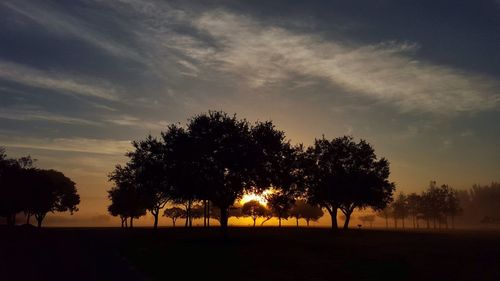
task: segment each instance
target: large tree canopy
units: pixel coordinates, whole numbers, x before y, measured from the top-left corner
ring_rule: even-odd
[[[355,208],[371,207],[375,209],[383,209],[392,199],[392,195],[395,188],[393,183],[388,180],[389,174],[389,163],[385,158],[377,159],[373,147],[364,140],[356,142],[350,135],[330,140],[324,138],[316,139],[314,145],[307,149],[306,173],[308,188],[307,192],[308,200],[327,209],[332,219],[332,228],[337,229],[337,210],[340,209],[346,217],[344,228],[348,228],[350,217]]]
[[[78,210],[77,206],[80,202],[80,198],[77,192],[74,182],[59,171],[51,170],[39,170],[35,171],[37,183],[33,190],[35,200],[32,201],[31,211],[34,215],[40,228],[47,213],[52,212],[64,212],[69,211],[71,215]]]
[[[133,171],[133,180],[137,188],[141,195],[145,208],[153,215],[154,221],[154,228],[157,229],[160,211],[172,197],[172,188],[169,179],[166,175],[166,164],[169,162],[165,159],[164,146],[161,141],[153,138],[150,134],[145,140],[137,141],[133,141],[134,150],[126,154],[130,159],[127,164]]]
[[[283,150],[287,145],[282,132],[276,130],[271,122],[257,123],[253,126],[243,119],[238,119],[235,115],[231,116],[219,111],[211,111],[206,114],[197,115],[189,121],[185,130],[176,126],[172,126],[163,134],[164,142],[168,146],[166,159],[171,160],[172,165],[167,165],[173,170],[169,173],[175,180],[175,189],[180,190],[176,192],[188,200],[209,200],[220,209],[220,219],[221,227],[226,228],[227,224],[229,207],[248,190],[260,191],[270,186],[275,180],[275,168],[280,165],[284,154]]]

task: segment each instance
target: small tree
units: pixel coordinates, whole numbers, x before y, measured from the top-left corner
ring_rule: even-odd
[[[446,214],[450,216],[451,218],[452,224],[452,228],[456,227],[455,226],[455,218],[456,216],[461,214],[463,211],[462,207],[460,206],[460,202],[458,194],[459,193],[455,190],[450,190],[450,193],[449,193],[446,201],[447,205],[446,210]]]
[[[418,226],[418,217],[420,208],[421,200],[422,200],[421,196],[415,193],[412,193],[407,196],[406,204],[407,203],[408,212],[412,220],[413,228],[417,228]]]
[[[274,216],[278,218],[278,226],[281,227],[281,223],[282,219],[287,219],[290,215],[289,213],[294,203],[295,199],[291,195],[286,193],[282,191],[277,191],[269,194],[265,196],[268,203],[268,207],[269,207]]]
[[[199,219],[203,217],[205,212],[205,206],[203,205],[197,204],[193,206],[190,213],[190,219],[189,217],[190,223],[191,226],[194,219]]]
[[[112,201],[108,209],[109,213],[114,216],[120,216],[122,222],[122,226],[124,226],[124,220],[130,219],[129,227],[133,228],[133,220],[146,214],[146,206],[145,201],[142,196],[144,195],[138,190],[135,180],[134,170],[127,166],[123,167],[117,164],[114,171],[109,175],[109,180],[114,182],[115,186],[108,191],[108,198]]]
[[[175,227],[177,219],[180,218],[182,218],[186,216],[186,214],[184,210],[178,207],[172,207],[164,210],[163,216],[173,219],[172,220],[173,227]]]
[[[253,200],[246,202],[242,207],[242,215],[248,217],[250,217],[253,221],[253,227],[255,227],[257,218],[262,217],[263,217],[267,214],[267,210],[266,207],[259,202],[255,200]]]
[[[38,170],[36,174],[38,184],[34,191],[35,197],[36,199],[30,209],[31,209],[37,221],[38,227],[42,227],[42,223],[48,212],[62,212],[69,211],[71,215],[78,210],[77,206],[80,202],[80,198],[77,192],[74,182],[62,173],[54,170]]]
[[[377,214],[377,215],[385,220],[386,228],[389,228],[389,219],[392,215],[393,217],[393,211],[392,206],[389,205],[384,208],[378,211]]]
[[[228,211],[228,215],[229,219],[231,217],[239,218],[243,216],[242,211],[242,207],[240,204],[236,204],[232,206],[231,206]],[[216,220],[220,222],[220,209],[212,204],[211,203],[209,213],[211,218]]]
[[[290,215],[296,219],[296,224],[298,228],[299,224],[299,219],[302,218],[306,220],[306,223],[309,228],[310,221],[316,221],[324,215],[324,213],[320,207],[308,204],[305,200],[296,200],[295,204],[294,205],[290,211]]]
[[[409,210],[408,206],[407,197],[404,193],[400,193],[395,201],[392,203],[393,213],[395,221],[395,225],[397,225],[397,219],[401,219],[402,223],[402,227],[404,230],[405,226],[405,219],[409,214]]]

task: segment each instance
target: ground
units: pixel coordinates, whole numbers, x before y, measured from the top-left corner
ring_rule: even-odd
[[[329,229],[261,228],[230,228],[226,234],[216,228],[210,229],[161,228],[156,231],[150,229],[80,228],[51,228],[39,230],[24,227],[14,229],[0,228],[0,234],[3,246],[0,250],[0,280],[158,280],[309,280],[313,281],[328,280],[500,280],[500,232],[482,231],[425,232],[370,230],[354,230],[334,233]]]

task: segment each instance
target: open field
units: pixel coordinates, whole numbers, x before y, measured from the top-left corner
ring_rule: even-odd
[[[0,229],[3,245],[0,251],[0,280],[224,280],[446,280],[500,280],[500,233],[464,231],[431,233],[358,230],[334,233],[327,229],[263,228],[231,228],[225,236],[217,229],[190,228],[160,229],[155,233],[150,229],[135,229],[131,230],[86,228],[75,229],[53,228],[41,230],[18,228],[14,229]]]

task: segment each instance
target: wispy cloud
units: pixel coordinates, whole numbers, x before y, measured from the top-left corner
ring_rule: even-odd
[[[193,25],[212,36],[223,46],[215,55],[215,59],[221,63],[222,69],[236,73],[247,79],[250,86],[263,87],[274,82],[288,80],[294,74],[325,79],[333,85],[341,87],[353,94],[360,94],[378,101],[392,104],[404,112],[427,112],[450,114],[466,111],[478,111],[496,108],[500,102],[499,81],[489,76],[465,71],[424,61],[415,61],[413,53],[418,50],[418,44],[391,42],[374,45],[357,45],[328,40],[312,35],[296,34],[279,27],[263,26],[250,18],[221,11],[210,11],[193,21]]]
[[[141,60],[141,55],[134,50],[114,40],[110,37],[98,32],[91,28],[89,23],[84,22],[77,18],[63,12],[59,11],[46,2],[18,1],[7,1],[0,4],[35,22],[50,32],[64,36],[70,36],[84,41],[94,46],[107,52],[112,55],[135,60]]]
[[[169,123],[165,121],[156,121],[158,122],[149,121],[136,117],[129,115],[123,115],[121,116],[116,116],[109,119],[105,119],[105,121],[114,124],[122,126],[128,126],[138,128],[145,128],[151,130],[162,130],[166,128],[166,127]]]
[[[119,155],[123,155],[124,153],[132,148],[130,140],[97,139],[83,138],[32,138],[10,137],[6,136],[0,139],[1,144],[8,148],[18,148],[37,149],[59,151],[75,152],[99,154]]]
[[[420,61],[415,58],[420,47],[417,42],[384,42],[366,45],[351,43],[350,38],[327,39],[314,34],[308,34],[293,32],[282,27],[265,24],[250,17],[221,10],[211,10],[198,14],[182,11],[162,2],[129,0],[121,2],[119,8],[127,7],[138,15],[140,29],[136,29],[137,41],[143,43],[155,59],[151,64],[160,69],[167,67],[170,71],[177,65],[180,74],[201,78],[209,72],[218,71],[239,77],[238,86],[243,82],[248,87],[264,91],[267,87],[280,83],[291,86],[299,84],[306,90],[311,80],[320,79],[329,82],[333,91],[340,88],[354,96],[364,97],[380,103],[390,104],[402,112],[428,112],[438,114],[451,115],[463,112],[475,112],[497,108],[500,103],[500,82],[493,77],[427,61]],[[175,57],[174,63],[165,61],[165,57]],[[302,77],[303,82],[299,83],[296,77]]]
[[[5,62],[0,60],[0,79],[2,79],[32,87],[53,90],[61,94],[82,96],[99,98],[104,100],[117,101],[119,98],[117,87],[109,82],[87,77],[75,77],[56,71],[43,71],[30,67],[14,63]]]
[[[84,125],[101,126],[101,123],[81,118],[76,118],[44,111],[38,110],[24,110],[8,109],[4,109],[0,108],[0,118],[12,120],[25,121],[43,121],[54,122],[63,124]]]

